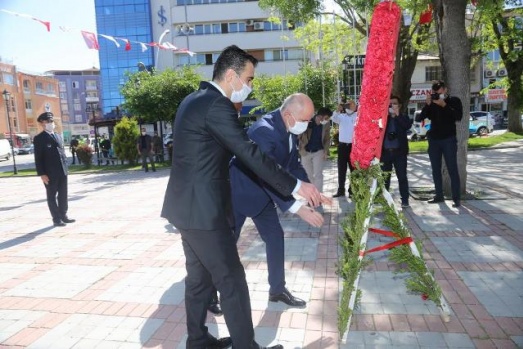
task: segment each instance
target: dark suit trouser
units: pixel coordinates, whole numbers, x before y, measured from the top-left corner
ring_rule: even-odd
[[[271,200],[259,214],[252,219],[260,235],[266,246],[266,257],[268,269],[268,280],[270,287],[269,294],[279,294],[283,292],[285,288],[284,245],[284,232],[281,226],[274,203]],[[247,217],[235,210],[235,227],[234,232],[236,239],[238,239],[243,225]]]
[[[180,230],[182,238],[182,243],[186,259],[185,300],[187,319],[188,338],[186,345],[188,349],[205,349],[209,338],[208,330],[205,324],[208,306],[215,286],[220,293],[221,305],[229,332],[235,348],[251,348],[254,342],[254,334],[249,293],[244,269],[239,257],[234,236],[230,229],[209,231],[191,230]]]
[[[444,158],[448,171],[451,183],[452,199],[459,202],[460,200],[460,180],[457,162],[457,138],[454,136],[449,138],[440,140],[430,139],[429,137],[428,145],[429,143],[428,152],[432,170],[432,174],[435,187],[435,196],[438,198],[443,198],[442,163],[442,157]]]
[[[394,167],[398,181],[400,195],[401,197],[402,203],[409,203],[409,188],[407,174],[407,155],[403,152],[399,150],[389,150],[383,149],[381,157],[382,167],[381,165],[382,171],[391,172],[393,167]],[[385,186],[388,191],[390,189],[391,175],[390,173],[385,176]]]
[[[352,173],[354,169],[350,161],[350,155],[352,147],[352,143],[342,143],[340,142],[337,147],[338,151],[337,165],[338,169],[338,193],[344,193],[345,189],[345,185],[347,174],[347,169],[348,167]],[[349,193],[351,192],[350,187],[350,182],[349,185]]]
[[[61,219],[66,217],[68,209],[68,190],[67,177],[64,173],[57,176],[49,177],[49,183],[45,187],[46,189],[47,203],[54,222],[60,221]]]

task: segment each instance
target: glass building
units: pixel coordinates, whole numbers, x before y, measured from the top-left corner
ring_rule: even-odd
[[[154,67],[154,52],[153,47],[147,46],[147,50],[143,51],[140,43],[153,43],[152,34],[150,0],[95,0],[96,22],[99,46],[100,73],[102,84],[101,96],[103,109],[102,114],[104,119],[116,119],[120,117],[120,106],[124,101],[119,89],[126,83],[126,72],[135,72],[139,70],[138,64],[142,63],[147,67]],[[115,38],[121,44],[119,48],[115,43],[100,36],[100,34],[107,35]],[[127,39],[129,43],[125,44]]]

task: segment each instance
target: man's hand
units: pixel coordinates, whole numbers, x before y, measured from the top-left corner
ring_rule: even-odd
[[[444,99],[440,99],[432,101],[437,105],[443,108],[446,106],[446,103]]]
[[[49,183],[49,177],[47,175],[43,175],[41,176],[42,182],[46,185],[50,184]]]
[[[311,207],[316,207],[321,204],[321,195],[317,188],[313,184],[305,182],[302,181],[301,185],[297,193],[299,195],[304,198],[308,202]]]
[[[330,197],[325,196],[323,193],[320,193],[321,200],[321,204],[331,206],[333,202],[333,199]]]
[[[322,215],[313,209],[305,205],[302,205],[296,213],[302,219],[309,224],[315,227],[321,227],[323,224],[324,220]]]

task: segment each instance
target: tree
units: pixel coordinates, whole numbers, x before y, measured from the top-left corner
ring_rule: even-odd
[[[396,67],[393,80],[393,92],[406,101],[410,99],[411,95],[410,89],[411,85],[411,80],[420,50],[424,49],[429,35],[430,24],[419,24],[420,14],[427,10],[428,0],[398,0],[398,5],[407,10],[412,18],[411,24],[402,26],[399,34],[398,47],[396,51]],[[293,21],[306,21],[322,14],[324,9],[320,0],[297,0],[293,1],[281,0],[259,0],[260,8],[277,10],[284,18]],[[367,33],[367,28],[370,23],[370,13],[379,0],[368,1],[364,0],[332,0],[343,10],[343,15],[337,15],[338,18],[359,33],[350,37],[365,37]],[[333,52],[339,52],[336,62],[341,61],[344,56],[350,52],[348,44],[338,51],[327,41],[320,46],[327,57]],[[338,27],[330,24],[322,27],[322,31],[329,32]],[[364,46],[357,52],[359,44],[355,46],[353,54],[358,54],[365,50]],[[409,106],[404,102],[403,111]],[[304,47],[309,46],[306,41]]]
[[[153,123],[159,121],[163,121],[172,122],[175,116],[178,107],[182,100],[189,94],[197,90],[199,83],[202,79],[200,75],[196,73],[193,67],[184,67],[177,70],[168,69],[158,74],[152,74],[147,71],[142,71],[128,75],[128,80],[121,90],[122,95],[125,99],[123,106],[127,113],[135,117],[139,117],[144,122],[148,122]]]
[[[501,87],[505,87],[507,92],[508,126],[508,130],[512,132],[522,132],[522,126],[520,116],[523,106],[523,62],[523,50],[520,48],[523,43],[523,8],[508,10],[504,9],[504,0],[496,0],[494,1],[479,1],[477,5],[477,10],[474,14],[479,16],[477,27],[483,29],[480,33],[480,40],[478,40],[481,44],[478,49],[479,55],[483,55],[489,50],[498,50],[504,66],[507,72],[507,76],[500,81]]]
[[[138,151],[136,146],[136,142],[139,136],[139,129],[137,120],[134,118],[123,117],[115,126],[114,131],[115,133],[112,139],[113,148],[117,158],[123,161],[127,161],[131,164],[134,164],[138,156]]]
[[[457,122],[458,156],[457,156],[461,187],[462,194],[466,193],[467,171],[466,172],[467,158],[467,144],[469,136],[469,119],[467,111],[470,111],[470,74],[471,52],[470,40],[467,34],[465,20],[465,14],[468,0],[432,0],[436,25],[437,39],[443,71],[443,78],[449,87],[450,93],[455,96],[461,99],[463,106],[463,118],[461,122]],[[443,179],[444,192],[448,195],[451,191],[450,184],[450,177],[446,174],[447,170],[445,165],[443,169],[444,174]]]

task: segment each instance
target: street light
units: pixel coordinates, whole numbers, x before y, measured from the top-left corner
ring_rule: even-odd
[[[12,131],[11,130],[11,125],[10,120],[9,111],[10,93],[5,89],[4,88],[3,94],[3,98],[5,102],[6,106],[7,114],[7,120],[8,128],[11,140],[11,151],[13,158],[13,171],[15,175],[18,173],[17,171],[15,155],[13,144],[14,144],[13,135]]]
[[[100,158],[98,142],[98,134],[96,122],[96,111],[101,109],[94,107],[94,103],[89,103],[86,108],[86,112],[92,112],[92,120],[94,128],[95,138],[95,151],[97,158],[97,164],[100,165]]]

